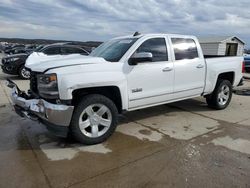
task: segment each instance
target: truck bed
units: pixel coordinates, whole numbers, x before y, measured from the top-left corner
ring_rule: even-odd
[[[242,77],[242,63],[244,60],[242,56],[212,56],[204,56],[205,58],[207,72],[206,76],[205,91],[204,89],[205,94],[207,92],[213,91],[214,88],[216,83],[217,77],[220,73],[220,72],[227,73],[234,73],[233,84],[234,87],[238,85]]]

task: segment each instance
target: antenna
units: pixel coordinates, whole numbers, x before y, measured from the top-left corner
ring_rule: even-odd
[[[135,36],[141,35],[142,34],[137,31],[132,35]]]

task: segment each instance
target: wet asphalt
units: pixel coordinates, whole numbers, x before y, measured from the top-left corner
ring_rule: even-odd
[[[8,96],[9,89],[4,86],[4,79],[10,78],[17,82],[24,89],[28,87],[28,81],[23,81],[14,76],[5,75],[0,71],[0,187],[39,188],[47,187],[51,188],[70,187],[151,187],[209,187],[213,188],[218,187],[250,187],[250,97],[248,93],[250,89],[250,81],[246,80],[244,85],[233,96],[231,104],[227,109],[220,111],[211,110],[207,106],[203,97],[127,113],[121,116],[117,129],[114,135],[104,143],[93,146],[84,146],[70,139],[57,138],[49,132],[42,124],[19,117],[12,110]]]

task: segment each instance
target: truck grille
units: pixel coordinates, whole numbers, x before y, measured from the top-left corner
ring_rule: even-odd
[[[35,93],[38,94],[37,81],[37,74],[40,74],[36,72],[31,72],[30,79],[30,90]]]

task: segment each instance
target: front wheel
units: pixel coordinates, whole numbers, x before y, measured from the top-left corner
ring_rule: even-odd
[[[209,107],[219,110],[225,109],[229,104],[231,100],[232,96],[232,87],[231,83],[227,80],[223,80],[219,79],[213,92],[213,93],[207,96],[206,95],[206,100]]]
[[[26,69],[24,65],[22,65],[19,69],[19,76],[23,79],[30,79],[30,71]]]
[[[71,123],[71,132],[74,138],[81,143],[89,145],[101,143],[111,136],[115,130],[117,123],[118,112],[116,107],[114,103],[108,98],[102,95],[94,94],[85,96],[77,106],[74,112]]]

